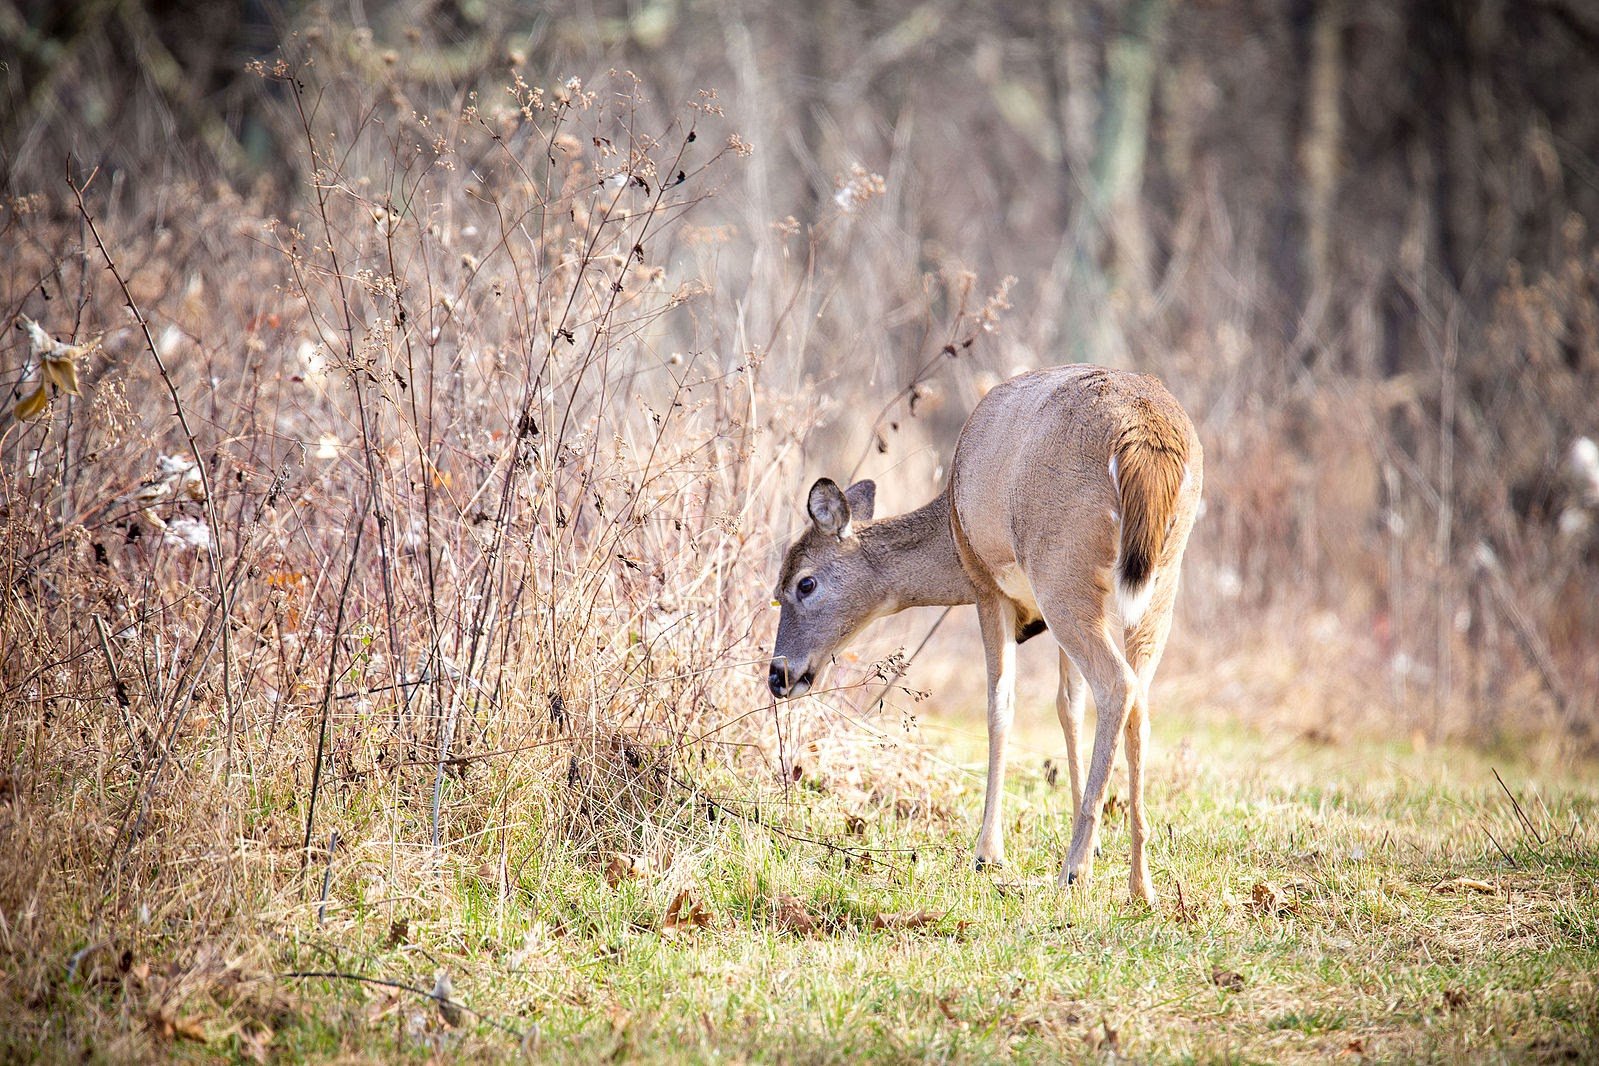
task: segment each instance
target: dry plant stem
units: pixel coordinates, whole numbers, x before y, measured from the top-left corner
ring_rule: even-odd
[[[139,747],[137,735],[129,712],[126,686],[122,679],[111,649],[108,630],[105,621],[100,615],[96,614],[93,619],[102,652],[106,662],[108,671],[112,679],[118,708],[130,739],[130,749],[137,755]]]
[[[388,979],[337,971],[292,971],[281,976],[288,979],[315,979],[346,980],[392,988],[413,993],[441,1004],[463,1010],[496,1029],[522,1040],[526,1038],[522,1032],[497,1021],[457,1000],[440,996],[429,990]]]
[[[1541,848],[1546,842],[1543,836],[1533,824],[1522,808],[1517,798],[1508,787],[1496,768],[1493,768],[1493,775],[1510,801],[1516,815],[1538,843]]]
[[[799,834],[766,820],[758,810],[751,812],[741,811],[728,802],[715,798],[695,782],[684,780],[666,770],[665,778],[692,797],[701,800],[709,807],[720,813],[759,827],[769,833],[792,842],[814,846],[835,854],[860,859],[887,854],[915,856],[921,848],[871,848],[860,846],[838,844],[826,839]],[[893,863],[883,862],[884,867],[895,873],[906,873],[905,868]]]
[[[345,338],[346,369],[355,398],[361,437],[361,445],[369,487],[368,508],[374,513],[378,528],[379,548],[379,569],[384,599],[386,628],[389,641],[388,660],[392,679],[398,681],[398,658],[400,653],[392,575],[392,548],[389,516],[383,505],[376,456],[376,446],[361,372],[355,365],[354,313],[351,307],[347,281],[338,256],[335,233],[328,211],[327,183],[321,179],[311,115],[305,109],[302,83],[297,75],[289,79],[296,112],[306,144],[307,160],[313,169],[313,185],[332,275],[336,281]]]
[[[224,766],[230,769],[236,722],[236,706],[233,688],[230,632],[232,623],[231,599],[221,560],[221,527],[216,511],[208,468],[187,418],[181,397],[155,342],[146,317],[138,305],[99,232],[94,220],[83,199],[83,193],[95,176],[91,174],[81,187],[67,178],[67,183],[74,193],[78,211],[123,295],[127,307],[137,321],[149,352],[174,405],[174,412],[200,477],[209,532],[208,557],[222,612],[221,645],[223,660],[223,689],[227,721],[227,752]]]
[[[303,881],[311,855],[311,841],[320,788],[326,746],[328,737],[333,688],[337,677],[338,654],[343,623],[351,586],[356,573],[365,521],[371,509],[370,493],[355,519],[355,534],[343,583],[337,603],[337,608],[329,645],[327,670],[322,697],[318,735],[306,823],[301,852],[301,876]]]

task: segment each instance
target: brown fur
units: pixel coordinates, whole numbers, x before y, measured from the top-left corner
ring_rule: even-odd
[[[1141,396],[1136,406],[1147,416],[1128,425],[1115,445],[1122,517],[1120,578],[1129,590],[1142,587],[1159,561],[1172,523],[1189,456],[1187,436],[1178,428],[1183,424],[1158,407],[1165,406]]]

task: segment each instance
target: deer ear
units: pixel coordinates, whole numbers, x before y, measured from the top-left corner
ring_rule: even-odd
[[[849,506],[852,519],[868,522],[873,519],[875,504],[875,482],[871,480],[862,480],[851,485],[844,493]]]
[[[851,517],[850,504],[845,495],[831,479],[821,477],[810,489],[807,502],[808,512],[817,529],[824,533],[841,537],[848,535]]]

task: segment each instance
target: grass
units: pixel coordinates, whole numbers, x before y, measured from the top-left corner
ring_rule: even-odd
[[[1011,869],[995,876],[970,871],[968,850],[981,800],[981,774],[934,764],[923,795],[874,780],[809,774],[761,812],[796,833],[861,849],[850,856],[688,804],[639,829],[640,853],[627,869],[539,844],[548,827],[525,821],[503,843],[510,876],[488,864],[436,868],[432,888],[399,898],[378,896],[384,834],[341,845],[323,922],[314,893],[256,926],[265,943],[235,951],[258,962],[187,1000],[168,994],[166,1016],[128,1006],[149,1001],[167,960],[105,961],[61,988],[43,1029],[47,1057],[168,1053],[199,1057],[390,1061],[450,1056],[516,1058],[525,1047],[540,1061],[966,1061],[1128,1057],[1151,1061],[1275,1061],[1322,1058],[1576,1060],[1599,1055],[1599,859],[1593,834],[1599,795],[1578,767],[1495,762],[1466,749],[1411,750],[1380,742],[1321,743],[1170,717],[1158,725],[1149,799],[1159,831],[1152,862],[1163,905],[1156,914],[1128,901],[1123,819],[1111,817],[1090,891],[1066,898],[1049,883],[1066,845],[1068,792],[1050,784],[1044,761],[1059,745],[1038,713],[1019,732],[1009,797]],[[436,970],[450,971],[456,1000],[473,1010],[453,1026],[425,995],[345,978],[284,978],[289,972],[342,972],[432,989]],[[977,767],[972,721],[923,723],[934,757]],[[1491,772],[1499,769],[1529,819],[1521,823]],[[671,918],[672,902],[685,891],[678,918],[698,902],[706,924]],[[169,979],[205,968],[191,957]]]

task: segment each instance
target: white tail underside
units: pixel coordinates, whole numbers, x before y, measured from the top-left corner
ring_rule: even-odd
[[[1115,584],[1115,595],[1118,611],[1126,627],[1130,628],[1137,625],[1147,610],[1153,595],[1155,584],[1155,572],[1151,571],[1150,575],[1140,586],[1133,588],[1125,584],[1118,573]]]

